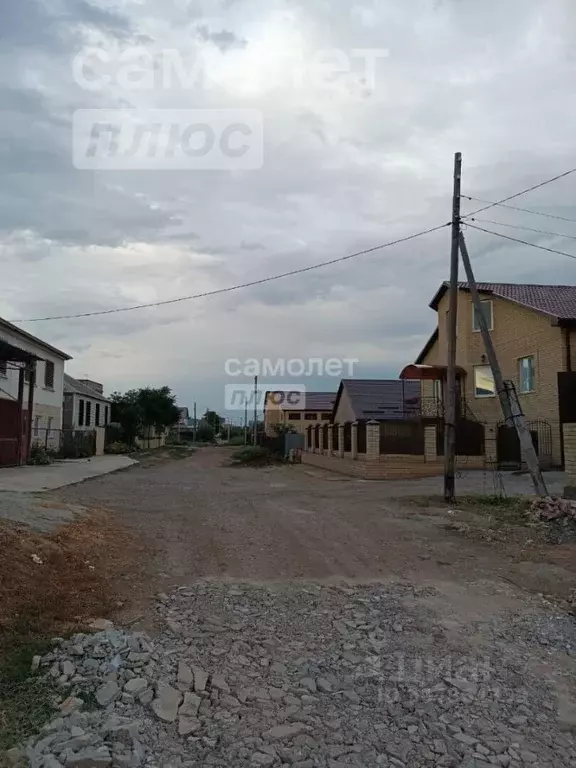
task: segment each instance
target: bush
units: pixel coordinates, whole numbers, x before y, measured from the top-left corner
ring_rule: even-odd
[[[247,446],[235,452],[232,457],[233,461],[244,464],[267,463],[270,457],[268,449],[256,446]]]
[[[213,429],[210,425],[206,424],[200,424],[197,429],[196,434],[196,442],[208,442],[212,443],[215,439],[215,434]]]
[[[33,465],[43,466],[51,464],[52,462],[51,458],[44,446],[38,443],[32,443],[30,449],[30,453],[28,461],[28,464]]]
[[[233,446],[240,446],[245,444],[245,440],[244,436],[234,436],[233,438],[232,436],[228,442],[228,445]]]
[[[132,452],[136,448],[126,443],[117,441],[119,442],[112,442],[105,448],[105,452],[109,454],[123,454]]]

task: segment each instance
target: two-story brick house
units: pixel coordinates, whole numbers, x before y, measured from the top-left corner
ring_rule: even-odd
[[[562,463],[561,423],[572,418],[567,415],[573,407],[576,412],[576,374],[568,375],[576,369],[576,286],[480,283],[478,287],[504,378],[514,382],[521,405],[528,421],[534,422],[533,433],[538,434],[540,455],[556,466]],[[503,418],[468,285],[461,282],[458,300],[457,348],[456,357],[460,393],[472,415],[487,426],[487,442],[493,436],[494,451],[499,449],[498,430]],[[438,314],[438,326],[414,363],[427,373],[422,376],[422,396],[443,399],[446,375],[447,349],[448,283],[443,283],[429,304]],[[410,366],[404,373],[410,376],[415,366]]]

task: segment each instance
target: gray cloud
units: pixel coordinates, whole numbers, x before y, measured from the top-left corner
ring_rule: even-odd
[[[0,242],[5,253],[0,314],[8,319],[109,309],[217,289],[335,258],[445,221],[449,218],[453,151],[464,152],[463,193],[496,200],[573,165],[573,144],[576,17],[572,0],[549,0],[544,15],[540,1],[421,0],[404,5],[388,0],[352,4],[339,0],[301,4],[272,0],[125,3],[120,11],[77,0],[53,4],[28,0],[0,7],[0,97],[4,108],[0,134]],[[157,382],[172,384],[185,403],[219,404],[226,357],[359,356],[361,375],[393,375],[420,350],[436,320],[427,303],[447,273],[449,233],[444,231],[330,267],[213,298],[97,318],[25,326],[75,354],[69,371],[103,380],[110,389]],[[72,117],[77,108],[258,109],[264,117],[264,167],[255,171],[109,172],[76,171],[71,161]],[[126,92],[113,84],[93,93],[80,88],[72,76],[72,58],[85,43],[119,51],[133,42],[145,43],[155,55],[163,49],[180,50],[188,62],[207,49],[212,87]],[[572,261],[469,230],[467,236],[479,279],[542,282],[574,282]],[[350,70],[317,85],[309,74],[295,84],[296,52],[302,41],[305,64],[316,51],[339,48],[350,56]],[[521,199],[524,206],[576,219],[573,176]],[[572,225],[496,208],[487,217],[574,234]],[[377,61],[375,87],[368,87],[356,49],[387,48],[388,56]],[[576,252],[568,241],[526,233],[526,239]]]

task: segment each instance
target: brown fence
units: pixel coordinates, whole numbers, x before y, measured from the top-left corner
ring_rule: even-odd
[[[339,427],[338,425],[334,425],[330,428],[332,429],[333,437],[333,450],[336,452],[340,451],[339,450]]]
[[[380,422],[380,454],[420,455],[424,455],[424,426],[422,422],[418,420],[393,420]]]
[[[456,423],[456,454],[460,456],[483,456],[485,453],[485,425],[480,422],[463,419],[459,419]],[[440,422],[437,426],[437,455],[444,456],[444,423]]]
[[[352,452],[352,437],[351,424],[352,423],[348,422],[344,424],[344,452]]]
[[[357,424],[357,449],[359,454],[365,454],[367,450],[366,443],[367,445],[366,434],[366,421],[359,421]]]

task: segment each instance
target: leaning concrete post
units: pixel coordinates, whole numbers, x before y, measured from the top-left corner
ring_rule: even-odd
[[[366,427],[366,457],[368,461],[379,461],[380,455],[380,423],[374,420],[372,420],[367,422]]]
[[[354,461],[358,458],[358,422],[353,422],[351,426],[351,456]]]
[[[344,425],[339,423],[338,428],[338,455],[340,458],[344,458]]]

